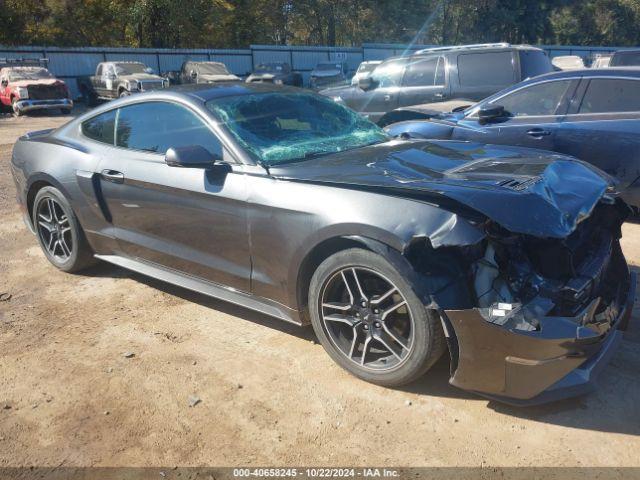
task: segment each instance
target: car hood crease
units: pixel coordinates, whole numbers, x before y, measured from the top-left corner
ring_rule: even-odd
[[[327,184],[345,188],[363,188],[395,195],[446,197],[491,219],[509,231],[544,238],[564,238],[573,232],[579,222],[588,216],[606,192],[610,181],[588,165],[569,157],[538,150],[451,141],[393,141],[382,144],[333,154],[301,162],[270,167],[270,175],[282,179]]]

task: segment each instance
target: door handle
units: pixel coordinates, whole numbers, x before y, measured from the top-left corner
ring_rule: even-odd
[[[392,98],[392,96],[388,94],[387,94],[385,95],[384,96],[384,101],[390,101]]]
[[[535,138],[542,138],[543,136],[547,136],[551,135],[551,131],[545,130],[541,128],[534,128],[526,132],[526,134]]]
[[[442,93],[438,92],[440,93],[436,93],[435,92],[434,97],[439,98],[441,99],[445,97],[444,93]]]
[[[101,171],[101,174],[102,178],[113,183],[123,183],[124,181],[124,174],[121,172],[113,170],[108,169]]]

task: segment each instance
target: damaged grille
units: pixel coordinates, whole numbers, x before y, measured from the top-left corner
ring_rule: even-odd
[[[150,81],[148,82],[144,81],[146,82],[140,82],[140,88],[142,91],[146,91],[163,88],[163,82],[161,81]]]
[[[538,295],[552,299],[556,306],[555,315],[574,315],[596,298],[602,297],[602,309],[617,297],[621,283],[615,279],[624,278],[625,265],[618,241],[621,235],[620,226],[626,214],[616,206],[600,204],[593,212],[591,216],[579,224],[575,231],[569,237],[562,239],[542,239],[526,236],[514,236],[497,238],[496,254],[497,264],[519,301],[525,302]]]
[[[56,99],[67,98],[67,94],[66,90],[63,85],[29,85],[27,88],[29,99],[36,100],[52,100]]]

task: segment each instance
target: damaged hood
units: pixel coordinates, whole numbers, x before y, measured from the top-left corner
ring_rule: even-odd
[[[52,78],[50,79],[29,79],[14,81],[10,82],[9,86],[14,87],[25,87],[37,85],[63,85],[64,82],[56,78]]]
[[[213,83],[227,81],[233,81],[240,80],[240,78],[233,74],[230,73],[226,74],[200,74],[198,77],[198,83]]]
[[[393,195],[422,199],[436,203],[444,197],[480,213],[496,222],[509,231],[544,238],[564,238],[574,231],[578,223],[588,216],[607,190],[611,181],[603,172],[573,158],[540,150],[454,141],[392,141],[386,143],[328,155],[291,164],[269,167],[270,174],[275,177],[290,180],[326,184],[348,188],[365,189]]]

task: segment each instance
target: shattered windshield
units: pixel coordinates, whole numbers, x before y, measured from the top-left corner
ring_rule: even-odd
[[[201,74],[208,75],[228,75],[229,72],[224,64],[211,62],[211,63],[198,63],[198,69]]]
[[[115,65],[117,75],[126,75],[146,73],[145,70],[148,68],[144,64],[140,63],[119,63]]]
[[[38,67],[20,67],[10,69],[8,76],[11,81],[30,80],[47,79],[54,78],[53,76],[47,69]]]
[[[384,131],[355,112],[329,99],[308,93],[287,93],[271,92],[265,93],[221,98],[207,102],[207,106],[230,131],[243,147],[253,153],[265,164],[274,165],[342,151],[387,141],[389,137]]]

